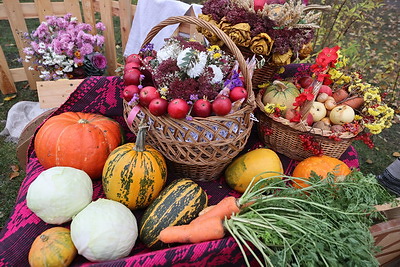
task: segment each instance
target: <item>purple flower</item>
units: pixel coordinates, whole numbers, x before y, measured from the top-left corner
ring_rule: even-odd
[[[96,53],[98,52],[94,53],[91,59],[92,63],[96,68],[101,69],[105,69],[107,65],[107,60],[105,56],[100,53]]]

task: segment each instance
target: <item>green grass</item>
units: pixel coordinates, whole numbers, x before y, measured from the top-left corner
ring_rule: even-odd
[[[373,137],[376,147],[372,149],[367,148],[365,145],[358,141],[353,143],[359,154],[360,166],[362,172],[367,173],[379,174],[395,159],[393,152],[399,152],[398,141],[400,138],[400,124],[394,124],[390,129],[386,130],[378,136]],[[24,171],[20,171],[20,175],[16,178],[10,179],[11,165],[18,165],[18,161],[16,155],[16,144],[5,142],[5,137],[0,137],[0,221],[0,228],[4,225],[14,205],[19,187],[25,175]],[[5,100],[5,96],[0,94],[0,131],[4,128],[8,110],[16,103],[23,100],[38,101],[36,91],[33,91],[26,87],[26,82],[17,83],[18,91],[16,97],[8,101]],[[11,32],[7,21],[0,21],[0,43],[6,55],[9,66],[13,68],[21,66],[18,60],[18,52]],[[383,27],[380,33],[386,40],[385,45],[376,45],[374,49],[380,49],[383,51],[377,51],[377,54],[388,51],[388,43],[397,40],[398,36],[394,34],[393,27]],[[397,11],[394,9],[384,9],[379,15],[384,19],[393,19],[393,14]],[[28,21],[29,29],[34,29],[38,24],[38,20],[32,19]],[[116,22],[116,31],[118,28],[118,19]],[[117,35],[117,42],[120,42],[120,37]],[[202,1],[189,1],[184,2],[195,2],[199,3]],[[357,36],[353,36],[350,38],[357,38]],[[117,52],[122,53],[121,49]],[[387,25],[396,25],[388,23]],[[394,49],[393,52],[398,50]]]

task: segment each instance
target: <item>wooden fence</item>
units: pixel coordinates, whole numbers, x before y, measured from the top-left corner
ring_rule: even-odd
[[[4,0],[0,5],[0,20],[8,20],[13,34],[13,36],[21,58],[24,57],[22,50],[25,44],[21,39],[18,32],[28,32],[26,19],[38,18],[40,21],[44,21],[46,15],[54,15],[61,16],[70,13],[81,21],[92,25],[96,25],[96,15],[106,27],[104,34],[105,40],[105,55],[108,62],[107,71],[109,75],[114,75],[117,67],[116,39],[115,35],[113,17],[118,17],[120,22],[120,30],[122,46],[123,51],[128,38],[136,8],[136,6],[131,4],[131,0],[121,0],[117,1],[109,0],[68,0],[53,2],[50,0],[35,0],[29,3],[22,3],[18,0]],[[0,43],[0,89],[3,94],[9,94],[17,92],[15,82],[28,81],[31,89],[37,89],[36,83],[39,79],[37,71],[32,71],[28,69],[29,63],[23,62],[23,67],[10,69],[4,53]],[[96,31],[95,26],[92,31]]]

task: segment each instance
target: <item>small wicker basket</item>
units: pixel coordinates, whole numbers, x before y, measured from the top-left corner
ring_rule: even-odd
[[[305,105],[302,109],[302,121],[298,123],[290,121],[282,117],[277,117],[272,114],[265,113],[262,98],[263,91],[259,91],[256,97],[256,104],[259,109],[257,113],[257,117],[259,121],[258,126],[258,133],[261,140],[269,147],[275,151],[285,155],[290,158],[300,161],[314,155],[311,151],[305,150],[299,136],[306,133],[313,135],[314,140],[319,144],[324,155],[339,158],[347,149],[351,144],[356,136],[356,135],[350,132],[344,132],[339,135],[336,134],[331,131],[323,130],[319,128],[314,128],[307,125],[304,119],[309,111],[314,101],[307,101]],[[320,88],[321,84],[315,84],[313,92],[314,96],[316,96]],[[338,141],[328,137],[335,135],[341,139]],[[265,128],[270,129],[269,134],[265,133]]]
[[[230,38],[218,28],[207,22],[194,17],[184,16],[178,16],[166,19],[151,29],[143,43],[142,47],[149,43],[160,30],[166,26],[179,23],[193,24],[207,29],[218,35],[230,49],[237,59],[245,80],[245,86],[248,92],[248,98],[242,105],[240,109],[225,116],[212,116],[204,118],[193,117],[194,120],[174,119],[167,115],[159,116],[152,115],[147,108],[141,107],[139,112],[130,120],[130,115],[133,108],[124,100],[124,117],[131,131],[136,134],[140,122],[143,118],[151,122],[151,126],[146,142],[160,151],[166,158],[175,177],[181,177],[190,178],[197,181],[210,181],[218,178],[223,170],[244,147],[250,134],[253,123],[251,115],[255,107],[255,99],[249,74],[246,63],[240,51]]]

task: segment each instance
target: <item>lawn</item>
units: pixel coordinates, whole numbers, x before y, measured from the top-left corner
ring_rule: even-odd
[[[357,30],[363,27],[365,32],[371,32],[375,34],[369,45],[357,47],[364,57],[354,57],[355,61],[362,61],[364,68],[361,72],[373,81],[384,80],[383,88],[390,92],[393,98],[393,106],[399,112],[397,103],[399,92],[399,84],[392,81],[398,81],[399,66],[397,62],[398,56],[394,51],[400,51],[398,33],[398,22],[399,0],[385,1],[385,5],[375,10],[369,16],[375,17],[372,23],[357,25]],[[15,202],[18,189],[25,175],[18,163],[16,155],[16,144],[5,141],[5,137],[0,137],[0,229],[5,223]],[[398,144],[400,137],[400,126],[396,120],[391,128],[374,137],[375,147],[371,150],[358,140],[353,143],[359,154],[361,170],[366,173],[379,174],[393,161],[400,151]],[[4,128],[8,110],[16,103],[24,100],[37,101],[37,94],[27,86],[26,82],[17,83],[18,90],[17,94],[6,96],[0,94],[0,131]],[[6,55],[10,67],[19,67],[18,55],[9,26],[7,21],[0,21],[0,43]],[[349,33],[346,37],[349,43],[362,43],[361,39],[367,37],[354,29],[350,28]],[[32,29],[38,25],[38,21],[33,19],[28,22]],[[325,3],[330,1],[309,1]],[[346,43],[342,40],[341,45],[345,47]],[[367,1],[353,1],[358,3]],[[184,1],[188,3],[197,1]]]

